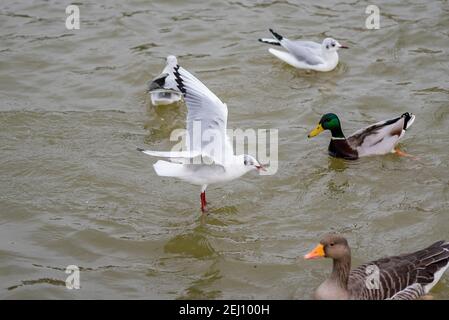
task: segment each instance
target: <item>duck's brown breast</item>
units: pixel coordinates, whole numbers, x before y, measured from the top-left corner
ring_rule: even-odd
[[[354,160],[358,159],[358,154],[357,150],[352,149],[345,139],[332,139],[329,145],[328,151],[331,156],[339,158],[343,158],[349,160]]]

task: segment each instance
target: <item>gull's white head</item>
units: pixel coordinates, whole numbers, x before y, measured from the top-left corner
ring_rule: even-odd
[[[255,170],[262,171],[266,171],[266,169],[253,157],[249,155],[242,155],[242,160],[241,158],[242,164],[247,170],[248,171]]]
[[[340,44],[338,41],[332,38],[327,38],[323,40],[322,45],[322,49],[326,52],[335,52],[339,49],[341,48],[348,49],[348,47]]]

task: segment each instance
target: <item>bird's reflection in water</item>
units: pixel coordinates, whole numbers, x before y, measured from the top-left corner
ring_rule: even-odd
[[[189,261],[189,265],[186,265],[182,272],[194,272],[198,273],[198,267],[203,274],[195,274],[194,278],[182,292],[178,299],[215,299],[220,297],[222,293],[218,290],[208,289],[214,286],[214,282],[222,278],[218,265],[220,259],[220,255],[212,245],[210,239],[212,235],[212,231],[205,225],[199,224],[191,229],[187,230],[182,233],[175,236],[168,240],[164,247],[164,252],[174,256],[165,258],[178,260],[176,264],[180,265],[179,259]]]
[[[218,266],[218,258],[213,260],[209,268],[201,275],[199,279],[192,281],[190,285],[185,289],[183,293],[178,299],[215,299],[219,298],[222,294],[221,290],[205,289],[213,287],[214,282],[221,279],[222,277],[221,273]]]
[[[222,226],[226,226],[231,224],[235,224],[240,223],[234,219],[229,219],[229,215],[234,215],[238,213],[238,210],[236,206],[230,206],[214,207],[213,204],[209,203],[210,206],[208,212],[202,213],[200,217],[200,225],[204,227],[207,223],[209,225]],[[226,218],[226,220],[222,219]]]
[[[349,160],[345,160],[340,158],[330,157],[329,158],[328,167],[329,171],[343,172],[347,169],[349,164],[348,165]]]
[[[176,235],[167,242],[164,247],[164,253],[179,254],[199,259],[205,259],[210,258],[217,255],[217,253],[213,247],[208,239],[209,232],[205,226],[199,225],[194,228],[194,229],[186,231],[184,233]]]
[[[347,168],[351,166],[351,161],[342,159],[341,158],[329,157],[328,167],[328,171],[332,174],[332,178],[327,181],[327,194],[332,198],[340,198],[346,191],[350,186],[347,176],[345,172]]]
[[[151,143],[170,138],[171,133],[176,129],[181,129],[185,128],[185,110],[182,103],[178,102],[173,104],[168,105],[154,106],[149,103],[147,109],[149,115],[149,119],[145,123],[144,128],[150,132],[145,139],[145,143],[151,144]]]

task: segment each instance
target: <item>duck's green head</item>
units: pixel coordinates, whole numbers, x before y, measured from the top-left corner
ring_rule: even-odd
[[[339,120],[338,116],[332,113],[328,113],[324,115],[323,115],[315,129],[310,132],[308,136],[309,138],[314,137],[318,135],[325,130],[329,130],[332,132],[332,136],[335,137],[344,137],[341,128],[340,120]]]

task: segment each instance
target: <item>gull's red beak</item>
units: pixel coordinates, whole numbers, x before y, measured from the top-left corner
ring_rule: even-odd
[[[256,166],[255,166],[257,170],[262,171],[267,171],[267,170],[264,166],[260,165]]]
[[[341,45],[340,48],[347,49],[349,49],[349,47],[345,45]]]

